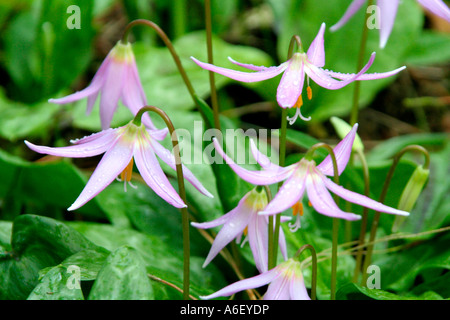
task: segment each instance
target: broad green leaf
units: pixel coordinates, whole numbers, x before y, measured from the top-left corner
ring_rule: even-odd
[[[2,253],[0,261],[0,276],[3,280],[3,284],[0,288],[0,299],[25,299],[39,282],[38,278],[40,270],[58,264],[66,258],[86,248],[95,248],[95,245],[80,234],[63,223],[50,218],[33,215],[21,215],[14,220],[13,229],[11,239],[11,251]]]
[[[89,295],[89,300],[146,300],[154,298],[153,291],[150,280],[147,275],[143,259],[135,249],[127,247],[120,247],[111,253],[100,271]]]

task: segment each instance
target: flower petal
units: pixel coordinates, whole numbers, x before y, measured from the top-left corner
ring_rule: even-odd
[[[308,59],[310,62],[318,67],[323,67],[325,64],[325,60],[324,39],[325,23],[322,23],[322,24],[318,33],[308,49],[307,54]]]
[[[428,10],[434,14],[450,22],[450,10],[448,6],[441,0],[417,0],[419,3],[421,5]]]
[[[398,73],[406,68],[406,66],[403,66],[389,72],[377,73],[369,73],[360,75],[356,80],[360,81],[367,80],[373,80],[380,79],[392,76]],[[326,73],[332,77],[343,80],[348,80],[352,78],[354,78],[354,74],[345,74],[336,72],[329,70],[324,70]]]
[[[259,165],[263,168],[267,170],[278,171],[282,170],[282,167],[279,166],[274,163],[272,163],[268,157],[259,151],[253,139],[250,139],[250,146],[252,154],[255,159]]]
[[[323,180],[326,187],[332,192],[336,194],[342,198],[350,202],[372,209],[376,211],[381,212],[405,216],[409,216],[409,213],[404,211],[389,207],[381,203],[371,199],[365,196],[346,189],[336,184],[328,178],[324,177]]]
[[[126,143],[119,138],[115,144],[108,150],[102,158],[97,167],[94,171],[82,192],[72,205],[67,210],[71,211],[77,209],[89,201],[110,184],[124,169],[129,163],[133,155],[134,144]]]
[[[161,144],[154,140],[150,139],[148,140],[151,141],[151,145],[158,157],[167,164],[173,169],[176,170],[176,161],[174,156],[168,149],[164,148]],[[213,196],[186,166],[182,164],[182,169],[184,178],[190,182],[197,190],[208,197],[213,198]]]
[[[353,144],[358,126],[358,124],[355,124],[350,132],[346,135],[344,139],[339,142],[333,149],[336,158],[338,173],[340,176],[347,164],[350,158],[351,153]],[[334,176],[334,168],[332,159],[329,154],[320,164],[315,167],[324,174],[330,176]]]
[[[269,283],[279,274],[279,269],[275,268],[260,274],[256,276],[241,280],[229,285],[218,291],[210,295],[206,296],[200,296],[201,299],[210,299],[223,296],[229,296],[244,290],[257,288],[265,285]]]
[[[317,172],[316,174],[311,173],[307,178],[306,186],[309,199],[312,205],[317,212],[322,214],[328,216],[335,218],[341,218],[347,220],[359,220],[361,217],[355,214],[342,211],[336,204],[325,186],[324,180],[328,178],[320,176]]]
[[[305,71],[309,77],[319,85],[327,89],[336,90],[344,87],[353,81],[358,80],[360,76],[368,70],[373,63],[375,56],[375,51],[371,56],[368,62],[358,73],[353,75],[345,80],[339,81],[332,78],[328,73],[330,71],[326,71],[323,69],[317,67],[309,63],[305,64]]]
[[[367,0],[354,0],[347,9],[343,16],[336,24],[331,27],[330,26],[330,31],[335,31],[337,30],[347,23],[347,22],[360,8],[366,1]]]
[[[256,66],[252,64],[246,64],[238,62],[230,57],[228,57],[229,61],[232,62],[232,63],[247,69],[255,71],[263,71],[272,68],[277,68],[275,67],[270,67],[260,66]]]
[[[201,62],[193,57],[190,58],[198,65],[204,69],[215,72],[219,74],[223,75],[237,81],[246,82],[255,82],[269,79],[274,77],[278,75],[285,70],[286,64],[284,63],[277,67],[272,67],[256,72],[247,72],[237,71],[220,67],[215,66],[211,64]]]
[[[387,42],[394,25],[395,20],[398,8],[399,0],[377,0],[377,5],[380,10],[380,48],[384,48]]]
[[[266,218],[258,215],[257,212],[253,212],[253,213],[248,224],[248,235],[249,243],[254,259],[256,267],[260,273],[264,272],[268,270],[268,224]]]
[[[144,136],[139,136],[138,144],[134,156],[137,167],[142,177],[145,181],[153,190],[153,191],[170,204],[178,208],[186,207],[187,206],[170,183],[168,179],[165,175],[148,140]]]
[[[294,106],[302,92],[303,85],[304,81],[304,68],[303,57],[298,52],[288,61],[288,65],[282,77],[277,90],[277,101],[281,108],[290,108]]]
[[[279,182],[287,178],[291,174],[292,170],[292,166],[284,168],[278,171],[273,170],[269,171],[265,170],[257,171],[253,171],[245,169],[236,164],[231,158],[226,155],[218,142],[216,138],[214,138],[213,141],[215,148],[219,154],[223,157],[225,161],[231,168],[234,172],[244,180],[253,184],[258,185],[267,185]]]
[[[268,214],[272,215],[275,214],[280,213],[291,207],[302,198],[305,190],[306,169],[305,167],[301,167],[296,170],[294,174],[285,181],[273,199],[269,203],[264,210],[263,210],[258,213],[263,215]]]
[[[289,285],[290,287],[289,280],[285,275],[281,275],[277,277],[269,284],[267,291],[263,296],[263,300],[289,300],[290,298]]]
[[[46,154],[63,157],[80,158],[96,156],[103,153],[111,147],[118,136],[116,129],[110,129],[92,135],[84,138],[80,140],[75,145],[63,147],[55,147],[39,146],[31,143],[27,141],[24,141],[27,146],[34,151],[42,154]]]
[[[304,279],[302,275],[298,276],[299,275],[295,275],[291,278],[290,283],[290,289],[289,287],[291,301],[292,300],[311,300],[311,299],[308,294],[307,290],[305,286]],[[301,270],[298,271],[301,272]]]

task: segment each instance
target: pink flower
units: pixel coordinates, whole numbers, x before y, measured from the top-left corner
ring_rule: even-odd
[[[87,97],[87,113],[90,113],[97,98],[100,92],[100,111],[101,125],[103,130],[109,128],[114,113],[118,105],[119,99],[127,106],[134,115],[143,107],[147,105],[147,100],[140,81],[133,51],[130,43],[123,44],[120,40],[109,53],[98,70],[89,86],[82,90],[62,98],[54,99],[49,99],[49,102],[60,104],[67,104]],[[150,129],[156,130],[148,114],[144,114],[143,121]],[[154,137],[161,140],[167,132],[167,127]]]
[[[25,144],[35,152],[63,157],[78,158],[90,157],[105,153],[80,195],[67,210],[75,210],[82,206],[93,198],[104,189],[115,179],[120,175],[125,182],[130,182],[133,165],[133,159],[143,179],[158,195],[170,204],[178,208],[186,207],[186,205],[166,177],[155,155],[175,170],[175,159],[171,152],[163,147],[149,132],[144,124],[137,126],[132,121],[126,125],[113,129],[108,129],[71,142],[75,145],[56,148],[44,146],[37,146],[25,140]],[[190,182],[203,194],[212,198],[212,196],[197,179],[187,167],[183,166],[184,177]]]
[[[361,217],[355,214],[342,211],[336,204],[329,192],[330,191],[350,202],[381,212],[407,216],[407,212],[395,209],[339,186],[326,176],[334,176],[332,159],[328,155],[317,167],[313,160],[304,158],[298,162],[286,167],[281,167],[273,163],[264,155],[258,151],[253,141],[251,139],[251,149],[254,157],[263,169],[259,171],[253,171],[240,167],[230,158],[226,155],[215,138],[214,143],[216,149],[226,162],[242,179],[256,185],[269,185],[285,180],[278,192],[264,210],[258,214],[278,214],[302,201],[303,195],[306,189],[309,200],[316,211],[327,216],[349,220],[357,220]],[[333,149],[336,157],[339,176],[347,165],[350,155],[357,128],[357,123],[342,141]]]
[[[263,297],[264,300],[310,300],[307,290],[304,283],[300,262],[296,261],[293,259],[289,259],[270,270],[262,273],[256,276],[238,281],[210,295],[199,297],[203,299],[211,299],[224,296],[230,296],[236,293],[244,290],[257,288],[269,284],[266,292]]]
[[[304,83],[305,73],[308,77],[308,98],[313,97],[309,85],[309,77],[319,85],[327,89],[334,90],[342,88],[356,80],[371,80],[384,78],[394,75],[405,68],[405,66],[389,72],[381,73],[365,74],[375,59],[375,53],[372,54],[368,63],[356,74],[343,74],[323,69],[325,62],[324,39],[325,24],[323,23],[317,35],[306,53],[300,49],[300,52],[294,53],[290,59],[276,67],[271,67],[257,66],[239,63],[229,58],[231,62],[245,68],[255,71],[250,73],[228,69],[201,62],[193,57],[190,58],[204,69],[215,72],[235,80],[245,82],[255,82],[270,79],[284,72],[277,90],[277,102],[283,108],[297,107],[296,115],[290,120],[292,124],[298,116],[305,120],[310,120],[301,115],[300,108],[302,104],[301,95]]]
[[[268,259],[268,220],[266,216],[259,215],[258,212],[264,209],[268,202],[267,196],[264,190],[258,191],[257,189],[253,189],[246,194],[240,201],[237,207],[226,214],[210,222],[201,223],[191,222],[192,226],[203,229],[211,228],[223,225],[222,229],[220,230],[215,239],[203,266],[206,267],[222,249],[235,238],[239,243],[243,233],[247,233],[247,236],[257,269],[261,272],[267,271]],[[280,229],[280,233],[279,244],[282,253],[286,261],[287,255],[286,244],[283,231]]]
[[[384,48],[387,42],[394,24],[400,0],[377,0],[377,5],[380,11],[380,47]],[[450,10],[442,0],[417,0],[420,5],[436,15],[450,22]],[[329,29],[332,31],[336,31],[348,22],[348,21],[361,7],[367,0],[353,0],[347,10],[338,22]]]

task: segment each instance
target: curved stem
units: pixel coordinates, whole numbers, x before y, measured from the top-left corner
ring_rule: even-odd
[[[312,300],[316,300],[316,296],[317,276],[317,255],[315,250],[313,246],[309,244],[305,244],[307,245],[304,245],[298,250],[294,256],[294,258],[299,257],[303,252],[303,251],[307,249],[310,250],[312,259],[312,266],[311,287],[311,298]]]
[[[182,165],[177,135],[174,127],[170,119],[166,113],[157,107],[151,106],[145,106],[138,111],[133,121],[136,125],[140,125],[142,115],[146,112],[154,112],[160,116],[164,121],[171,135],[171,139],[173,147],[173,151],[175,159],[177,178],[180,197],[181,197],[185,204],[187,204]],[[183,298],[188,301],[189,297],[190,275],[190,248],[189,225],[189,214],[186,207],[180,208],[182,216],[183,244],[183,260],[184,264],[183,277]]]
[[[170,40],[166,34],[158,25],[151,21],[144,19],[138,19],[131,22],[126,26],[122,39],[123,42],[127,42],[128,36],[132,28],[138,25],[144,25],[154,29],[170,52],[178,69],[189,92],[195,104],[197,104],[196,94],[194,89],[183,67],[179,57],[177,53]]]
[[[363,151],[357,147],[356,152],[361,162],[363,171],[364,183],[365,186],[364,191],[364,195],[368,197],[370,193],[370,187],[369,170],[367,162]],[[363,213],[362,217],[361,224],[360,234],[358,242],[359,246],[364,244],[367,226],[368,214],[369,209],[367,207],[363,207]],[[359,274],[361,268],[363,253],[363,247],[360,247],[358,251],[357,250],[355,269],[354,271],[353,282],[357,282]]]
[[[366,9],[365,19],[364,19],[362,35],[361,39],[359,52],[356,72],[359,72],[363,66],[364,61],[364,57],[367,41],[368,32],[368,28],[366,24],[367,19],[370,17],[370,12],[369,14]],[[352,126],[358,121],[358,117],[359,109],[358,105],[360,93],[360,81],[355,81],[354,86],[353,102],[352,107],[350,121],[350,125]],[[373,4],[373,0],[369,0],[368,7],[369,7]]]
[[[205,0],[205,23],[206,27],[207,47],[208,63],[213,65],[213,54],[212,37],[211,14],[211,0]],[[219,109],[216,89],[215,82],[214,72],[209,71],[209,75],[211,96],[211,101],[214,117],[214,123],[216,129],[221,130],[221,127],[219,117]]]
[[[430,159],[428,151],[421,146],[417,145],[411,145],[406,147],[401,150],[394,156],[393,163],[389,170],[382,190],[380,195],[379,202],[383,203],[385,199],[388,189],[389,185],[391,181],[395,170],[401,158],[406,152],[413,151],[417,151],[422,153],[425,157],[425,161],[423,167],[428,169],[430,163]],[[370,234],[369,243],[373,243],[375,239],[381,213],[380,212],[376,212],[373,219]],[[372,244],[367,247],[366,258],[365,256],[363,270],[367,270],[367,268],[371,262],[371,258],[374,245]],[[361,284],[364,285],[367,279],[367,274],[363,271],[363,276]]]

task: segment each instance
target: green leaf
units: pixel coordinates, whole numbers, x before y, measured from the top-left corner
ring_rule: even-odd
[[[63,223],[50,218],[33,215],[21,215],[14,220],[11,242],[11,251],[2,253],[0,260],[0,277],[4,281],[0,289],[0,299],[25,299],[39,282],[38,278],[40,270],[44,268],[57,265],[66,258],[84,249],[91,248],[95,248],[95,245],[77,232]],[[56,274],[52,273],[49,277],[53,277]]]
[[[102,269],[100,271],[89,295],[89,300],[133,300],[154,299],[153,290],[149,278],[148,278],[143,260],[135,249],[127,247],[120,247],[111,253]]]

